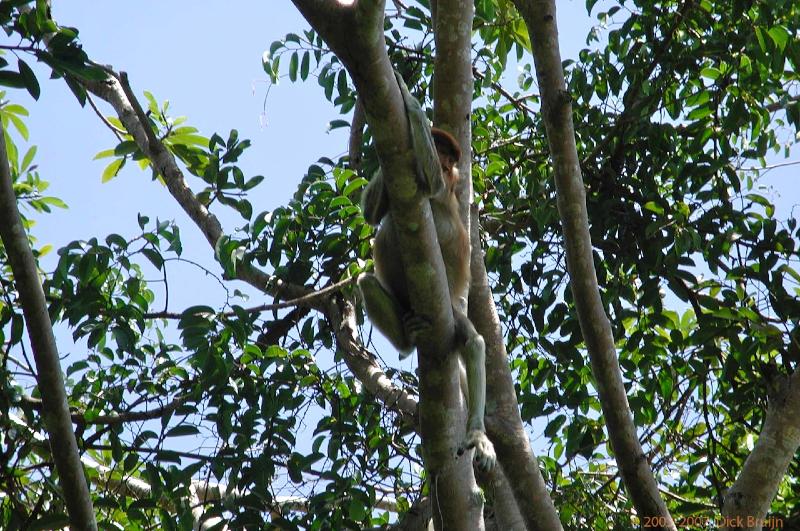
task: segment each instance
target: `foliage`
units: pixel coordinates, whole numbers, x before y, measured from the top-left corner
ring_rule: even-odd
[[[577,59],[566,64],[586,187],[597,273],[615,337],[635,421],[660,478],[675,496],[667,498],[674,514],[689,515],[708,510],[737,475],[758,431],[768,399],[800,361],[797,251],[800,232],[794,219],[780,220],[757,178],[770,159],[789,154],[800,127],[800,102],[795,88],[800,64],[800,7],[794,2],[611,2]],[[192,518],[187,501],[192,480],[211,480],[238,489],[240,498],[206,504],[207,515],[222,514],[235,526],[259,527],[268,513],[282,528],[339,529],[382,525],[390,518],[377,504],[388,495],[405,508],[424,490],[412,428],[380,405],[342,365],[331,324],[306,308],[258,311],[231,302],[221,309],[198,305],[170,315],[146,279],[145,267],[163,272],[182,257],[181,230],[195,230],[162,221],[151,222],[143,212],[138,235],[103,235],[60,248],[57,269],[44,275],[52,319],[67,328],[87,354],[67,368],[70,402],[78,414],[79,445],[114,478],[141,478],[153,488],[146,497],[114,496],[97,488],[95,502],[105,526],[183,528]],[[504,329],[524,421],[544,419],[542,464],[565,526],[578,530],[634,527],[606,442],[599,406],[568,289],[546,141],[535,94],[527,30],[507,0],[476,1],[473,136],[475,201],[480,207],[486,261]],[[224,283],[243,263],[264,266],[277,281],[321,289],[369,266],[369,229],[356,205],[364,181],[344,158],[322,158],[311,166],[284,207],[258,214],[248,195],[262,184],[262,176],[246,176],[236,164],[250,145],[235,132],[205,138],[147,92],[147,111],[154,132],[183,165],[198,196],[209,209],[233,208],[244,224],[217,244],[218,280]],[[40,437],[42,426],[22,332],[24,327],[4,254],[0,251],[0,344],[4,345],[0,400],[0,521],[11,529],[59,519],[64,511]],[[84,103],[86,94],[78,80],[101,80],[107,73],[91,63],[77,40],[78,30],[57,26],[40,2],[15,1],[0,5],[0,24],[21,41],[11,48],[18,61],[0,60],[0,84],[39,95],[39,84],[23,57],[46,63]],[[317,80],[324,95],[344,116],[355,106],[355,93],[341,64],[312,30],[273,43],[262,64],[270,79]],[[428,5],[424,0],[386,15],[386,38],[391,58],[423,100],[430,86],[433,47]],[[34,168],[35,147],[20,155],[27,133],[24,107],[3,101],[0,118],[23,138],[8,144],[16,190],[29,219],[63,204],[41,194],[47,187]],[[117,119],[110,120],[120,132],[118,145],[97,154],[112,159],[101,177],[111,180],[127,161],[154,168]],[[800,503],[795,485],[800,471],[793,463],[771,511],[786,516]],[[109,414],[151,410],[166,406],[162,416],[126,422],[109,421]],[[289,492],[305,497],[304,510],[278,513],[279,498]],[[398,384],[414,388],[414,374],[389,372]],[[364,175],[377,166],[373,151],[365,144]],[[519,65],[518,87],[508,88],[507,72]],[[731,19],[749,30],[731,32]]]

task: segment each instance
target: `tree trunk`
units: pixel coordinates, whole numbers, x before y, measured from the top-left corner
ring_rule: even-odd
[[[779,528],[778,521],[772,522],[765,520],[772,500],[775,496],[791,462],[800,446],[800,371],[795,371],[784,384],[783,388],[771,398],[762,430],[755,446],[745,462],[744,466],[733,486],[725,493],[722,513],[724,521],[722,528],[728,530],[746,530],[759,531],[763,528]]]
[[[469,459],[455,459],[457,448],[465,433],[465,411],[457,371],[458,359],[452,355],[453,320],[441,254],[432,220],[429,203],[417,187],[415,155],[410,144],[406,112],[392,66],[387,54],[383,32],[384,2],[379,0],[347,3],[316,0],[292,0],[301,13],[347,68],[363,104],[380,160],[402,256],[412,307],[425,308],[435,333],[425,335],[417,346],[420,380],[419,416],[425,466],[429,476],[434,520],[438,529],[483,530],[482,503]]]
[[[640,518],[653,517],[655,522],[663,522],[662,529],[676,530],[675,525],[658,491],[658,486],[647,458],[639,442],[621,375],[612,330],[601,300],[593,260],[593,250],[589,229],[584,186],[577,152],[572,116],[571,100],[565,84],[559,47],[555,0],[513,0],[528,27],[531,38],[537,79],[541,91],[542,113],[551,154],[571,288],[583,336],[591,361],[592,369],[612,447],[626,487]]]

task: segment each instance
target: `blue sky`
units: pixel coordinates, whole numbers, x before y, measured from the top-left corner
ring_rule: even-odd
[[[335,156],[346,149],[346,128],[327,133],[327,121],[340,117],[325,100],[315,81],[293,84],[286,80],[271,89],[265,108],[266,76],[261,67],[262,52],[288,32],[298,32],[307,26],[289,0],[250,0],[233,2],[187,1],[91,2],[82,0],[54,3],[54,16],[62,25],[75,26],[90,58],[128,72],[133,89],[140,97],[143,90],[150,90],[158,100],[170,99],[172,115],[183,115],[206,136],[218,131],[224,138],[233,127],[254,144],[240,163],[247,175],[263,174],[266,178],[253,201],[256,212],[284,204],[308,166],[320,156]],[[209,251],[205,243],[162,186],[150,181],[149,176],[130,163],[112,183],[100,184],[100,175],[108,160],[93,161],[94,154],[117,143],[88,106],[82,109],[61,80],[48,80],[46,69],[38,69],[43,94],[36,103],[22,90],[11,90],[9,96],[29,109],[30,143],[38,145],[37,161],[43,178],[51,182],[50,193],[65,200],[71,209],[40,217],[35,232],[41,243],[53,243],[56,249],[71,241],[116,232],[129,236],[137,233],[137,212],[162,219],[175,219],[182,227],[186,253],[208,264]],[[575,57],[590,26],[583,1],[559,1],[559,21],[562,56]],[[800,192],[790,181],[794,173],[791,167],[772,172],[766,181],[782,193],[777,198],[778,218],[791,215],[791,207],[800,202]],[[222,208],[223,224],[230,230],[241,218]],[[98,102],[105,114],[112,114],[110,107]],[[266,110],[267,125],[262,127],[261,114]],[[56,257],[52,256],[43,263],[48,268]]]
[[[241,162],[246,175],[264,174],[266,181],[256,192],[255,212],[280,206],[290,196],[309,164],[320,156],[341,153],[346,145],[346,131],[326,133],[327,122],[339,116],[322,97],[317,83],[292,84],[287,81],[273,87],[266,102],[267,127],[262,127],[266,76],[261,67],[262,52],[276,39],[306,26],[290,2],[252,1],[231,3],[221,10],[218,3],[178,1],[100,2],[55,2],[54,15],[61,25],[78,27],[85,50],[93,60],[128,72],[133,90],[140,98],[144,89],[152,92],[159,101],[169,99],[172,116],[185,115],[206,137],[217,131],[224,139],[232,128],[254,143]],[[109,159],[94,161],[95,153],[116,145],[116,139],[88,106],[81,108],[62,80],[48,80],[46,69],[38,69],[43,94],[37,103],[20,90],[10,96],[30,110],[31,143],[39,145],[37,159],[42,177],[52,183],[49,193],[65,200],[70,209],[39,217],[34,233],[41,243],[53,243],[56,249],[71,241],[116,232],[128,237],[138,233],[137,212],[159,219],[174,219],[181,225],[185,256],[210,266],[213,261],[209,246],[162,186],[150,180],[149,172],[141,172],[135,164],[128,164],[112,182],[101,185],[100,176]],[[205,297],[215,289],[195,268],[186,268],[186,280],[202,282],[206,289],[201,295],[191,289],[182,297],[172,289],[172,309],[208,301]],[[242,219],[223,208],[217,211],[229,231]],[[44,262],[45,269],[53,266],[56,258],[53,252]],[[104,114],[114,114],[110,107],[98,100]]]
[[[216,132],[225,137],[233,127],[254,144],[240,161],[246,175],[265,175],[265,183],[255,191],[253,202],[255,212],[274,208],[288,200],[309,165],[321,156],[334,156],[346,150],[346,128],[327,133],[327,122],[340,117],[323,96],[315,80],[294,84],[285,79],[270,90],[265,106],[266,80],[260,57],[273,41],[308,27],[289,0],[220,2],[143,0],[136,2],[97,2],[79,1],[54,3],[54,16],[60,24],[79,28],[82,45],[93,60],[128,72],[133,91],[140,96],[147,89],[160,101],[169,99],[172,116],[184,116],[207,137]],[[109,159],[93,161],[96,152],[115,146],[117,141],[88,106],[81,108],[62,80],[48,80],[47,69],[37,68],[43,93],[36,103],[23,90],[14,91],[9,96],[29,109],[30,143],[38,145],[37,161],[42,177],[51,182],[50,194],[62,198],[71,208],[38,217],[34,233],[41,244],[50,243],[57,249],[72,241],[116,232],[128,237],[138,234],[137,213],[178,222],[182,229],[184,256],[217,270],[206,242],[163,187],[151,181],[148,173],[129,163],[111,183],[101,184],[100,176]],[[191,304],[222,302],[223,293],[196,268],[177,265],[171,269],[188,289],[197,282],[204,286],[203,292],[171,288],[171,309],[176,310]],[[573,58],[581,47],[590,24],[581,1],[569,1],[560,4],[562,54]],[[216,210],[228,232],[242,219],[225,208]],[[51,269],[57,258],[54,252],[43,260],[44,268]],[[103,101],[97,101],[105,115],[114,113]]]
[[[322,155],[333,158],[347,148],[346,128],[327,133],[327,122],[340,117],[323,96],[315,81],[293,84],[285,80],[271,89],[266,104],[267,126],[261,124],[267,77],[261,66],[262,54],[274,40],[308,27],[288,0],[219,2],[179,0],[162,1],[142,0],[135,2],[74,0],[54,3],[54,15],[59,24],[78,27],[84,48],[93,60],[127,72],[134,92],[141,97],[143,90],[151,91],[159,101],[170,99],[173,117],[183,115],[207,137],[216,132],[225,137],[233,127],[254,144],[240,161],[246,176],[261,174],[267,178],[252,199],[255,212],[275,208],[288,200],[309,165]],[[111,183],[101,184],[101,174],[108,160],[93,161],[96,152],[115,146],[116,140],[89,107],[81,108],[62,80],[48,80],[49,71],[37,69],[43,93],[36,103],[22,90],[9,90],[10,99],[29,108],[30,143],[38,145],[37,163],[42,177],[52,183],[48,194],[63,198],[71,208],[36,217],[34,232],[40,244],[51,243],[57,249],[76,239],[101,238],[114,231],[130,238],[138,234],[137,213],[178,222],[182,229],[184,256],[219,272],[207,243],[164,188],[131,163]],[[194,304],[218,305],[224,301],[225,291],[195,267],[177,264],[171,266],[170,310],[177,311]],[[559,1],[559,21],[562,57],[573,59],[585,44],[585,36],[591,25],[582,0]],[[777,199],[778,218],[786,218],[800,199],[800,189],[792,183],[796,170],[790,167],[772,172],[765,181],[782,193]],[[72,345],[69,331],[58,329],[60,353],[82,357],[83,347]],[[217,209],[225,228],[230,232],[242,219],[227,209]],[[390,346],[378,348],[388,363],[398,364]],[[44,269],[52,269],[57,258],[54,252],[43,261]],[[104,114],[114,114],[108,105],[98,102]],[[266,302],[257,297],[251,304]]]
[[[172,116],[185,115],[206,137],[216,132],[225,137],[232,127],[254,144],[240,161],[246,176],[261,174],[267,178],[252,196],[255,213],[285,204],[309,165],[322,155],[334,158],[346,149],[346,128],[327,133],[327,122],[341,117],[322,96],[322,91],[312,77],[305,83],[290,83],[286,78],[270,90],[265,106],[266,80],[260,57],[273,41],[308,27],[289,0],[250,0],[225,3],[187,0],[120,2],[75,1],[54,3],[54,17],[63,25],[78,27],[87,54],[96,61],[128,72],[133,91],[141,97],[143,90],[151,91],[159,101],[170,99]],[[34,232],[40,244],[50,243],[57,249],[72,241],[116,232],[130,238],[138,234],[137,213],[180,224],[185,257],[219,273],[208,244],[162,186],[151,181],[149,174],[129,163],[111,183],[101,184],[101,173],[109,159],[93,161],[96,152],[115,146],[116,140],[89,107],[81,108],[62,80],[48,80],[49,72],[39,68],[42,96],[36,103],[22,90],[10,90],[9,97],[29,108],[30,143],[38,145],[37,161],[42,177],[52,183],[49,193],[65,200],[70,208],[39,217]],[[223,289],[196,267],[185,264],[170,265],[170,310],[177,311],[195,303],[217,306],[226,300]],[[560,40],[563,58],[574,58],[585,45],[585,36],[593,21],[586,16],[583,0],[559,1]],[[791,216],[793,205],[800,203],[800,190],[792,183],[795,170],[792,166],[771,172],[763,182],[773,185],[779,194],[769,194],[776,202],[778,219]],[[242,219],[227,208],[215,209],[226,230],[231,231]],[[42,261],[45,269],[52,270],[58,257],[53,252]],[[69,348],[69,333],[60,334],[62,353]],[[104,102],[97,102],[104,114],[114,114]],[[509,90],[514,90],[515,72],[509,74]],[[259,295],[250,304],[266,302]],[[387,349],[384,358],[396,361]],[[149,272],[153,279],[161,277],[154,271]],[[159,283],[150,286],[158,292]],[[265,111],[267,124],[261,122]]]

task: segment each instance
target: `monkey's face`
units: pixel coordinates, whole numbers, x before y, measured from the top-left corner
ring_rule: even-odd
[[[459,173],[456,164],[457,161],[445,154],[439,152],[439,157],[442,173],[449,192],[453,191],[459,179]]]

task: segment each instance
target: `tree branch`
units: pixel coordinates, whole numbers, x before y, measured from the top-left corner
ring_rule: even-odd
[[[472,278],[469,305],[469,316],[478,331],[485,338],[487,357],[487,406],[486,424],[487,432],[495,446],[499,461],[526,525],[529,531],[556,531],[562,529],[561,522],[541,473],[538,461],[531,448],[527,433],[522,422],[500,321],[496,310],[480,244],[477,207],[472,206],[473,223],[471,228],[472,252],[471,268]]]
[[[362,0],[345,5],[335,0],[293,0],[295,5],[347,68],[363,104],[383,173],[392,215],[397,231],[412,306],[417,314],[428,318],[436,332],[421,338],[419,350],[426,358],[446,357],[452,348],[453,322],[444,268],[433,224],[429,203],[419,189],[416,177],[416,160],[412,149],[405,107],[392,65],[387,54],[383,32],[383,14],[384,2],[380,0]]]
[[[62,493],[66,502],[71,528],[76,529],[97,530],[91,499],[80,460],[75,434],[72,425],[58,352],[36,262],[29,245],[27,235],[21,221],[13,186],[3,127],[0,122],[0,236],[14,276],[14,283],[18,292],[37,369],[37,382],[43,401],[42,410]]]
[[[310,307],[315,305],[318,301],[335,293],[350,285],[355,283],[357,277],[351,277],[316,291],[312,291],[305,295],[294,299],[277,303],[265,304],[243,309],[245,313],[262,313],[262,312],[295,307]],[[176,312],[162,311],[145,313],[143,317],[156,319],[160,318],[167,319],[179,319],[183,316],[183,312]],[[224,312],[218,315],[228,317],[235,317],[239,315],[237,311],[233,311]]]
[[[364,130],[366,123],[366,117],[364,108],[359,97],[356,101],[354,109],[348,144],[348,152],[350,168],[354,171],[359,171],[362,160],[362,154],[361,150],[362,146]]]
[[[121,81],[123,76],[111,75],[107,80],[100,82],[85,82],[84,87],[112,105],[122,123],[165,181],[170,193],[203,233],[213,248],[223,233],[221,225],[215,216],[198,200],[189,187],[174,157],[153,134],[148,120],[130,89],[125,90]],[[416,399],[393,384],[380,367],[375,356],[365,349],[354,334],[342,333],[336,328],[337,339],[343,336],[347,341],[340,344],[345,362],[352,373],[361,380],[367,390],[380,399],[390,400],[386,405],[402,404],[402,409],[394,409],[404,415],[416,410]],[[324,296],[305,288],[274,279],[264,272],[248,264],[240,264],[236,272],[236,277],[246,282],[260,291],[275,296],[286,296],[299,300],[325,314],[331,323],[341,323],[347,320],[341,313],[337,304],[331,302],[330,295],[337,291],[333,287],[323,290]],[[134,109],[139,106],[139,113]]]
[[[453,317],[447,279],[428,201],[417,186],[416,159],[412,149],[406,111],[394,71],[387,54],[384,35],[384,2],[380,0],[359,0],[349,4],[328,0],[292,0],[298,9],[347,68],[363,104],[380,162],[390,206],[390,211],[401,254],[412,310],[432,323],[430,332],[419,339],[417,349],[420,366],[420,432],[423,439],[425,467],[431,475],[436,506],[433,512],[440,528],[443,517],[450,529],[477,529],[482,527],[481,505],[469,460],[454,461],[455,450],[464,434],[462,399],[456,371],[457,359],[451,355],[453,344]],[[449,124],[464,148],[469,145],[469,105],[471,101],[471,83],[457,88],[467,93],[467,99],[456,107],[465,113]],[[466,34],[466,46],[456,52],[466,57],[469,71],[469,34],[471,30],[472,2],[457,0],[462,26],[453,27],[450,31]],[[462,167],[468,168],[470,157],[463,157]],[[461,92],[453,92],[448,98],[462,98]]]

